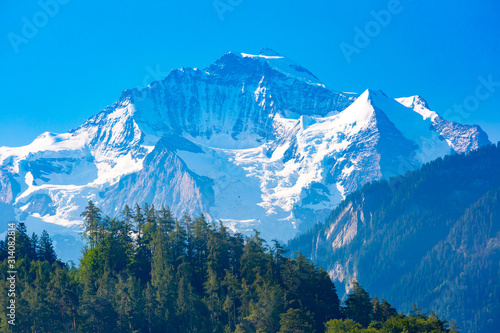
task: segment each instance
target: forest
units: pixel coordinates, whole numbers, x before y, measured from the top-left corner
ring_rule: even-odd
[[[83,214],[85,244],[79,264],[63,263],[58,259],[49,235],[45,232],[39,237],[34,233],[30,236],[23,222],[16,223],[15,236],[16,303],[15,325],[11,325],[6,311],[0,312],[0,328],[2,332],[269,332],[452,332],[456,330],[434,314],[426,315],[416,308],[408,315],[399,314],[387,301],[371,297],[356,281],[345,302],[340,302],[333,282],[324,270],[314,265],[299,253],[288,255],[281,244],[274,240],[270,246],[255,232],[251,238],[232,233],[222,224],[208,223],[203,215],[193,218],[186,214],[180,219],[174,218],[168,208],[157,209],[153,206],[126,207],[119,218],[101,216],[100,210],[90,201]],[[9,242],[0,240],[0,273],[7,289],[9,265]],[[8,293],[2,291],[0,298],[2,308],[6,309],[9,301]]]
[[[328,219],[290,241],[287,248],[292,252],[298,251],[328,271],[342,266],[344,276],[356,276],[359,283],[378,296],[390,300],[393,305],[404,312],[410,311],[414,302],[425,310],[431,309],[447,320],[453,318],[464,331],[486,333],[498,331],[500,309],[498,305],[500,278],[499,272],[500,252],[500,159],[500,144],[484,146],[467,154],[454,154],[440,158],[402,176],[370,183],[346,198],[332,213]],[[331,246],[349,223],[356,223],[356,235],[341,246]],[[343,290],[340,280],[336,287]]]

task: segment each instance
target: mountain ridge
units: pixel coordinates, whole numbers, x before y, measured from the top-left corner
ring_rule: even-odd
[[[44,133],[27,146],[15,148],[0,147],[1,193],[2,202],[13,207],[18,218],[26,220],[37,233],[44,226],[57,233],[58,225],[76,227],[81,220],[79,215],[88,199],[109,208],[103,212],[115,216],[124,204],[132,205],[142,200],[158,206],[168,205],[176,212],[204,213],[209,220],[222,220],[231,230],[249,233],[255,228],[261,230],[264,238],[286,240],[325,218],[345,196],[369,181],[390,177],[418,168],[421,164],[453,152],[466,152],[488,143],[487,135],[479,127],[448,122],[429,109],[426,102],[417,97],[395,100],[378,91],[368,90],[361,94],[335,92],[327,88],[309,71],[273,51],[263,50],[263,54],[227,53],[205,69],[173,69],[168,76],[142,89],[125,90],[116,103],[93,116],[78,128],[62,134]],[[160,164],[150,156],[155,156],[167,164]],[[162,184],[166,191],[157,188],[154,184]]]

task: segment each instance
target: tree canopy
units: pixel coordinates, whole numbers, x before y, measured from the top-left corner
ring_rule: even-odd
[[[279,242],[275,241],[269,246],[256,232],[250,237],[231,232],[221,223],[208,223],[203,214],[195,218],[186,214],[180,219],[174,218],[169,209],[164,207],[158,210],[152,205],[136,206],[134,210],[126,207],[119,217],[103,216],[97,206],[90,201],[84,213],[84,236],[87,241],[78,268],[58,261],[48,232],[28,237],[25,225],[19,222],[16,233],[18,257],[16,264],[19,278],[17,302],[18,318],[14,332],[240,332],[311,333],[334,332],[339,327],[350,327],[364,329],[368,326],[393,327],[396,333],[400,327],[420,325],[419,320],[430,320],[399,315],[385,300],[372,299],[357,283],[342,307],[335,286],[326,272],[313,264],[299,253],[287,255]],[[0,242],[1,269],[2,279],[6,282],[7,256],[5,242]],[[0,315],[0,328],[5,332],[13,332],[3,311]],[[432,317],[442,327],[435,332],[448,332],[446,323]],[[1,305],[9,301],[3,292],[0,297]]]

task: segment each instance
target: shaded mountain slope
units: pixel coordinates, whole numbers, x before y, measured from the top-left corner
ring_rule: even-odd
[[[349,282],[356,279],[371,292],[380,295],[405,311],[409,311],[412,306],[405,301],[410,297],[421,307],[435,311],[444,318],[454,318],[464,331],[481,332],[492,332],[498,329],[500,313],[499,300],[500,220],[500,146],[490,145],[467,154],[447,156],[427,164],[420,169],[389,180],[371,183],[346,198],[324,223],[290,241],[288,247],[294,251],[299,251],[327,270],[334,281],[340,283],[347,292]]]

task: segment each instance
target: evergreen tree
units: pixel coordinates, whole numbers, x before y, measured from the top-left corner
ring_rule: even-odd
[[[195,314],[193,310],[196,308],[196,295],[190,282],[191,278],[191,273],[190,268],[184,261],[179,267],[177,273],[177,279],[178,283],[177,294],[176,307],[177,323],[178,331],[192,332],[195,325]]]
[[[255,291],[257,294],[257,302],[253,304],[251,313],[248,319],[258,331],[269,332],[275,332],[279,329],[280,319],[280,314],[284,312],[283,295],[283,290],[278,286],[274,284],[271,280],[267,281],[258,274],[255,283]]]
[[[101,225],[101,212],[99,208],[94,205],[92,201],[89,201],[87,206],[81,215],[83,218],[84,235],[89,241],[90,248],[92,249],[95,245],[100,239],[100,234],[102,230]]]
[[[342,309],[346,317],[360,324],[364,327],[366,327],[370,324],[371,320],[372,304],[371,306],[369,294],[361,287],[357,281],[353,281],[351,290],[345,302],[345,307]]]
[[[314,318],[315,326],[314,326],[317,332],[321,332],[323,328],[323,323],[333,319],[342,317],[339,298],[337,294],[335,286],[327,272],[320,268],[315,271],[315,273],[317,282],[310,287],[314,289],[314,296],[313,307],[308,307]]]
[[[135,227],[135,230],[137,234],[137,239],[138,243],[141,242],[143,236],[145,219],[141,208],[138,203],[137,205],[136,203],[135,209],[134,216],[133,214],[133,219]]]
[[[0,240],[0,262],[6,259],[7,259],[8,255],[8,250],[7,239],[6,241],[2,240]],[[7,234],[6,239],[8,236]]]
[[[175,224],[175,220],[171,212],[170,208],[165,208],[165,206],[162,206],[162,207],[158,213],[157,218],[158,222],[157,223],[162,231],[166,233],[169,233],[174,230]]]
[[[48,233],[44,230],[43,231],[40,240],[39,244],[38,257],[41,260],[47,261],[52,264],[56,262],[57,258],[57,256],[53,247],[53,244],[51,239]]]
[[[193,286],[198,293],[203,292],[203,280],[204,282],[208,266],[208,256],[209,252],[208,245],[208,238],[209,228],[207,223],[203,214],[194,220],[193,229],[193,234],[191,242],[192,256],[191,264],[193,269]]]
[[[172,263],[177,271],[178,266],[182,263],[185,258],[187,251],[187,238],[186,231],[182,223],[182,220],[176,220],[174,231],[169,234],[171,242],[171,247]]]
[[[243,253],[241,257],[241,271],[242,277],[246,279],[247,283],[252,283],[256,280],[257,276],[264,276],[264,269],[266,266],[266,257],[265,252],[263,247],[264,241],[263,239],[259,237],[260,233],[258,231],[254,231],[252,238],[248,239],[243,250]]]
[[[378,322],[383,323],[388,319],[392,317],[397,316],[397,311],[384,299],[381,300],[383,301],[379,301],[377,297],[373,297],[371,302],[372,304],[372,315],[371,320],[374,321]]]
[[[228,329],[233,330],[237,323],[237,313],[236,309],[238,304],[238,300],[237,298],[239,291],[239,284],[237,278],[228,270],[226,270],[226,275],[221,285],[226,289],[224,293],[226,296],[223,306],[224,311],[227,313],[227,317]]]
[[[39,260],[40,258],[40,245],[38,235],[34,233],[33,232],[30,240],[31,246],[30,260]]]
[[[290,308],[287,312],[280,315],[280,327],[279,333],[314,333],[314,321],[311,315],[299,309]]]
[[[34,250],[32,245],[31,240],[27,233],[27,229],[24,222],[19,222],[16,227],[16,233],[15,237],[16,241],[16,255],[18,259],[25,258],[29,259],[33,257]]]
[[[139,205],[136,203],[136,209],[133,217],[137,232],[136,249],[130,266],[133,273],[142,283],[144,286],[150,280],[151,266],[151,249],[149,245],[152,236],[149,232],[149,228],[144,217],[143,212]],[[149,205],[145,204],[144,208],[150,213]]]
[[[208,310],[210,313],[211,324],[216,325],[221,322],[222,318],[223,308],[223,302],[221,290],[221,280],[219,280],[215,271],[210,265],[208,268],[208,275],[207,280],[204,285],[206,297],[206,302]]]
[[[175,296],[176,290],[175,279],[175,272],[173,269],[170,243],[168,234],[160,229],[160,231],[155,234],[153,241],[153,253],[151,271],[151,283],[155,293],[156,303],[157,305],[154,311],[155,316],[160,323],[171,323],[175,317]],[[166,331],[173,331],[171,324],[164,327]]]
[[[122,227],[121,232],[123,236],[131,237],[132,234],[134,229],[133,226],[133,216],[132,211],[128,205],[125,205],[125,206],[121,214],[122,218],[123,218],[122,223]]]

